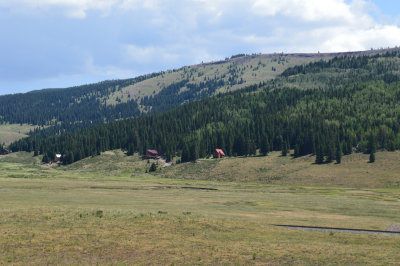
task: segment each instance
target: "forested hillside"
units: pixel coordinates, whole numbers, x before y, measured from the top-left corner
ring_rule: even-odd
[[[395,50],[389,53],[371,56],[345,57],[337,57],[330,60],[311,63],[304,66],[289,68],[278,78],[262,84],[249,86],[244,90],[224,94],[183,105],[163,113],[153,114],[102,125],[77,132],[51,136],[43,132],[10,145],[13,150],[35,151],[35,154],[45,154],[48,159],[58,152],[64,154],[64,163],[68,164],[86,157],[96,155],[103,151],[121,148],[131,154],[136,151],[142,153],[149,148],[154,148],[166,154],[168,160],[175,155],[181,155],[184,162],[207,156],[216,148],[223,148],[229,156],[252,155],[259,149],[265,155],[271,150],[281,150],[284,156],[289,149],[294,149],[294,156],[317,154],[317,163],[336,160],[340,162],[341,155],[356,151],[373,153],[377,149],[400,150],[400,84],[399,80],[400,60],[400,53]]]
[[[63,89],[46,89],[23,94],[8,95],[0,96],[0,123],[20,124],[24,123],[39,126],[47,126],[47,131],[56,133],[75,130],[93,126],[100,123],[108,122],[123,118],[133,117],[143,113],[154,113],[168,110],[183,103],[211,96],[236,90],[252,84],[257,84],[271,79],[282,73],[288,67],[317,60],[313,57],[298,55],[238,55],[222,61],[185,67],[180,69],[146,75],[131,79],[106,81],[98,83]]]
[[[46,126],[48,132],[52,134],[58,134],[62,132],[70,132],[104,123],[126,118],[133,117],[146,113],[156,113],[169,110],[184,103],[224,93],[235,91],[252,85],[256,85],[277,78],[281,74],[288,76],[287,68],[296,67],[289,71],[302,71],[301,66],[313,61],[320,65],[319,59],[327,60],[337,56],[352,56],[381,54],[388,51],[397,51],[395,49],[329,54],[257,54],[251,55],[239,54],[225,60],[183,67],[179,69],[160,72],[124,80],[115,80],[63,89],[48,89],[22,94],[0,96],[0,124],[29,124],[35,126]],[[331,84],[329,80],[335,77],[334,73],[329,73],[329,77],[320,77],[317,82],[314,78],[303,80],[298,80],[296,84],[291,80],[289,86],[294,86],[302,88],[326,87],[326,84]]]
[[[114,119],[132,116],[139,114],[138,104],[134,101],[130,101],[122,105],[117,106],[107,105],[105,100],[101,101],[102,98],[122,88],[154,76],[158,74],[152,74],[147,76],[142,76],[137,78],[124,80],[106,81],[94,84],[81,86],[65,89],[50,89],[35,91],[23,94],[5,95],[0,97],[0,122],[17,123],[27,123],[41,126],[59,123],[72,123],[76,122],[83,123],[91,123],[105,120],[110,121]]]

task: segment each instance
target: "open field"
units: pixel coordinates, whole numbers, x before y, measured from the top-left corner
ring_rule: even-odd
[[[105,152],[100,156],[87,158],[70,165],[53,168],[47,168],[39,167],[40,157],[34,157],[27,153],[17,153],[1,158],[0,162],[18,163],[25,166],[35,167],[34,172],[22,168],[19,176],[15,171],[13,174],[23,178],[50,176],[55,173],[59,176],[77,177],[81,176],[101,178],[102,177],[110,179],[141,176],[148,177],[156,176],[163,179],[167,178],[172,179],[199,180],[218,182],[218,181],[283,185],[312,186],[324,186],[354,188],[377,188],[400,187],[400,152],[376,152],[376,163],[369,163],[369,154],[356,153],[342,157],[342,164],[333,163],[318,165],[314,164],[315,156],[307,156],[296,158],[290,156],[282,157],[280,152],[271,152],[268,156],[240,157],[217,160],[213,159],[200,159],[197,163],[175,164],[164,168],[164,161],[154,161],[159,164],[158,170],[152,175],[146,173],[153,161],[142,160],[137,154],[133,156],[126,156],[124,152],[117,150]]]
[[[27,153],[17,153],[0,158],[0,264],[11,263],[17,265],[38,264],[273,264],[395,264],[400,261],[399,247],[399,237],[342,233],[319,232],[277,228],[270,224],[290,224],[386,230],[391,224],[400,222],[400,188],[374,188],[347,186],[314,186],[279,184],[268,184],[248,180],[244,183],[233,180],[224,181],[163,177],[159,172],[156,176],[145,173],[148,163],[136,157],[125,157],[121,151],[113,151],[94,158],[89,158],[67,167],[44,167],[39,165],[39,158]],[[207,190],[197,188],[214,188]]]
[[[314,164],[315,160],[315,156],[307,156],[296,158],[290,156],[282,157],[280,152],[272,152],[268,156],[227,158],[220,160],[200,160],[196,163],[191,163],[190,167],[184,164],[179,164],[172,167],[164,168],[158,174],[167,177],[178,177],[188,179],[195,179],[246,182],[256,182],[272,184],[291,185],[305,185],[373,188],[386,187],[400,187],[400,152],[380,152],[376,153],[376,162],[372,164],[368,163],[369,159],[369,154],[356,153],[347,156],[343,156],[341,165],[334,163],[318,165]]]
[[[33,126],[25,124],[19,125],[21,124],[0,124],[0,144],[3,144],[8,145],[12,142],[23,138],[26,137],[30,130],[32,130],[37,126]]]

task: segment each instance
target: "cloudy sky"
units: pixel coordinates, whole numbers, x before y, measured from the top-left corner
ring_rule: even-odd
[[[109,79],[126,78],[148,73],[176,68],[197,63],[221,59],[240,53],[309,52],[328,52],[361,50],[400,46],[400,1],[394,0],[180,0],[0,0],[0,94],[16,93],[45,88],[56,88],[91,83]]]

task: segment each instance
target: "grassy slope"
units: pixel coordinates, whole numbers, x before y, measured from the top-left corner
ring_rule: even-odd
[[[30,130],[32,130],[37,126],[33,126],[25,124],[22,125],[18,124],[0,124],[0,144],[6,143],[4,144],[8,146],[11,142],[27,137],[27,132],[28,134]]]
[[[400,189],[351,188],[328,186],[309,186],[273,185],[251,182],[246,183],[168,178],[146,174],[147,162],[134,157],[126,157],[118,150],[65,167],[46,168],[38,165],[39,158],[23,152],[0,158],[0,248],[0,263],[10,263],[18,265],[35,264],[172,264],[222,264],[226,263],[249,264],[390,264],[400,260],[398,237],[341,233],[302,231],[272,227],[274,223],[289,224],[318,225],[385,230],[391,223],[400,222]],[[206,187],[218,189],[214,191],[187,189],[181,187]],[[102,215],[95,215],[98,210],[104,211]],[[189,169],[194,164],[186,164]]]
[[[298,185],[304,185],[356,187],[400,187],[400,166],[398,162],[400,161],[400,152],[380,152],[376,153],[376,162],[372,164],[368,163],[370,155],[358,153],[343,157],[342,163],[338,165],[334,163],[318,165],[314,164],[315,156],[306,156],[298,158],[289,157],[282,157],[279,152],[272,152],[269,156],[263,157],[250,157],[228,158],[221,160],[200,160],[196,163],[182,164],[163,169],[159,174],[168,177],[176,177],[192,179],[217,180],[244,182],[258,182],[271,184]]]
[[[273,79],[282,73],[287,68],[320,60],[327,60],[337,56],[349,56],[372,55],[399,49],[395,48],[393,49],[371,50],[367,51],[344,53],[326,53],[304,54],[262,54],[240,57],[222,61],[206,63],[191,66],[187,66],[174,71],[170,70],[163,73],[163,75],[152,78],[124,88],[120,91],[114,93],[107,97],[107,104],[115,104],[118,97],[121,102],[125,102],[131,99],[135,99],[139,101],[145,96],[155,95],[165,87],[189,77],[190,83],[197,84],[206,80],[216,77],[225,81],[226,85],[219,89],[217,93],[222,93],[236,90],[244,87]],[[231,86],[227,83],[230,76],[229,71],[230,67],[238,70],[239,79],[243,78],[244,83]],[[303,87],[319,87],[323,85],[310,83],[308,80],[289,85]]]
[[[190,83],[196,84],[215,77],[226,80],[227,85],[219,89],[218,93],[222,93],[239,89],[250,85],[257,84],[262,81],[267,81],[276,77],[289,67],[302,64],[321,59],[317,57],[306,57],[294,55],[287,56],[278,55],[267,55],[249,56],[238,58],[216,63],[209,63],[196,65],[192,66],[184,67],[176,71],[166,71],[163,75],[152,78],[124,88],[120,91],[113,93],[109,98],[108,103],[116,103],[117,96],[123,103],[132,98],[139,100],[145,96],[155,95],[163,88],[189,77]],[[231,86],[227,82],[230,76],[229,71],[230,66],[239,70],[240,75],[239,79],[243,78],[244,83]],[[273,66],[276,70],[272,70]]]

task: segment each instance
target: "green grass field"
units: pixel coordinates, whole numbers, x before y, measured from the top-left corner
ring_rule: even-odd
[[[0,124],[0,144],[2,144],[9,145],[10,143],[23,138],[26,137],[30,130],[32,130],[37,126],[33,126],[25,124],[19,125],[21,124]]]
[[[397,180],[398,153],[377,153],[377,165],[367,164],[364,155],[355,154],[343,159],[343,169],[338,165],[312,165],[312,158],[294,159],[281,157],[274,153],[267,157],[204,160],[194,164],[182,164],[163,168],[154,175],[146,173],[150,163],[140,160],[139,156],[127,157],[120,151],[112,151],[93,158],[89,158],[68,166],[45,167],[40,165],[40,159],[27,153],[17,153],[0,157],[0,264],[26,265],[31,264],[189,264],[193,265],[214,264],[271,264],[329,265],[336,264],[369,264],[378,265],[397,264],[400,260],[400,237],[345,233],[335,233],[297,230],[273,227],[272,224],[290,224],[375,229],[384,230],[393,223],[400,223],[400,187],[387,187],[390,179]],[[270,170],[276,175],[287,172],[286,177],[268,182],[264,180]],[[365,171],[387,174],[374,182],[365,182],[369,177]],[[344,179],[340,176],[344,170],[348,171],[347,183],[342,184]],[[326,184],[317,181],[319,174],[323,180],[331,180]],[[303,179],[296,183],[296,177],[302,175]],[[244,177],[244,182],[240,181],[240,174]],[[197,188],[211,188],[216,190],[206,190]],[[228,178],[228,168],[232,178]],[[325,170],[330,173],[322,175]]]

